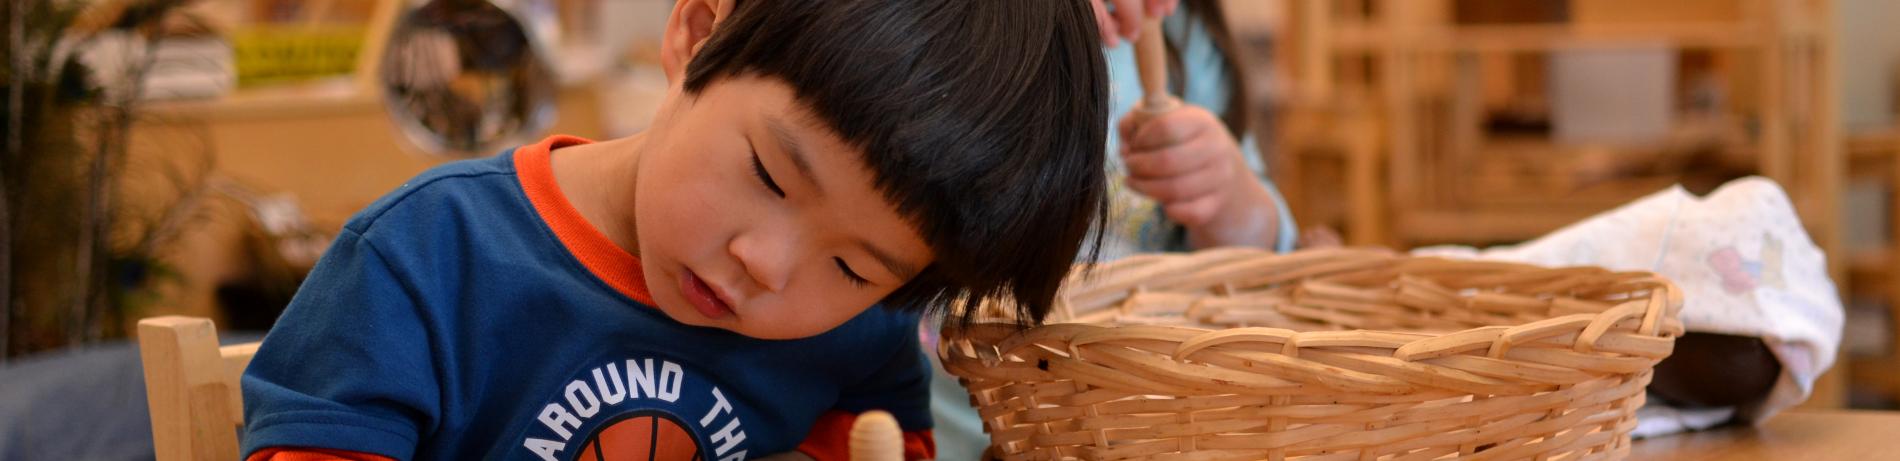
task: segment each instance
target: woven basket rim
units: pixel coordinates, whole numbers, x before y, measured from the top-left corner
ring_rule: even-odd
[[[946,325],[936,350],[946,369],[963,380],[1003,459],[1169,459],[1195,451],[1194,459],[1281,459],[1320,454],[1359,453],[1361,459],[1436,459],[1561,457],[1616,458],[1627,452],[1629,436],[1655,363],[1668,355],[1681,331],[1682,292],[1666,278],[1644,271],[1614,271],[1592,266],[1552,268],[1520,263],[1411,256],[1373,249],[1316,250],[1276,255],[1262,250],[1223,248],[1190,253],[1136,255],[1072,275],[1059,300],[1060,319],[1024,330],[1008,318],[983,319],[969,325]],[[1150,302],[1180,311],[1178,319],[1254,318],[1234,306],[1267,305],[1263,319],[1306,320],[1305,316],[1372,325],[1397,312],[1405,323],[1476,326],[1438,329],[1294,329],[1275,326],[1226,327],[1146,323]],[[1507,325],[1484,325],[1487,319],[1528,319]]]
[[[1089,287],[1093,278],[1099,274],[1157,261],[1192,258],[1198,255],[1221,254],[1235,254],[1247,257],[1305,257],[1309,259],[1340,254],[1385,257],[1392,261],[1431,261],[1469,268],[1503,268],[1540,271],[1586,271],[1601,275],[1630,277],[1632,283],[1649,283],[1655,285],[1652,296],[1660,296],[1662,303],[1646,306],[1643,312],[1644,324],[1640,330],[1653,335],[1667,335],[1671,333],[1667,321],[1678,314],[1683,303],[1683,295],[1673,281],[1651,271],[1615,271],[1597,266],[1582,265],[1566,266],[1546,266],[1514,261],[1448,258],[1441,256],[1415,256],[1396,253],[1382,248],[1351,247],[1303,250],[1290,253],[1280,253],[1249,247],[1219,247],[1184,253],[1140,253],[1090,267],[1079,264],[1065,281],[1063,289],[1058,293],[1051,318],[1039,324],[1026,326],[1000,313],[1016,312],[1011,308],[1002,307],[1007,301],[986,303],[982,308],[990,313],[969,323],[966,328],[1013,328],[1026,331],[1057,325],[1075,324],[1071,299],[1077,295],[1077,287]],[[1377,333],[1424,334],[1434,337],[1462,334],[1493,327],[1487,326],[1425,334],[1415,330],[1362,330]],[[1174,327],[1212,332],[1227,329],[1213,326],[1184,326]],[[947,323],[943,328],[946,337],[961,328]],[[1677,321],[1674,337],[1682,334]],[[1103,325],[1110,327],[1133,325]],[[1599,316],[1612,315],[1607,311]]]

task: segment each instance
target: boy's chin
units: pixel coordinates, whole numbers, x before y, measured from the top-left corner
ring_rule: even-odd
[[[820,331],[808,333],[778,329],[760,329],[753,325],[742,322],[736,317],[713,319],[701,314],[688,302],[682,299],[672,302],[668,302],[661,299],[654,299],[659,305],[656,309],[673,321],[680,324],[697,327],[718,329],[755,339],[768,340],[790,340],[803,339],[820,335],[837,327],[836,325]],[[656,294],[655,298],[662,298]]]
[[[666,302],[655,300],[659,305],[658,310],[674,322],[692,326],[722,329],[739,333],[734,319],[710,319],[701,314],[689,303],[684,301]]]
[[[660,311],[671,320],[677,323],[690,326],[723,330],[736,334],[757,339],[771,339],[752,332],[735,318],[711,319],[698,312],[691,304],[684,301],[673,303],[661,303]]]

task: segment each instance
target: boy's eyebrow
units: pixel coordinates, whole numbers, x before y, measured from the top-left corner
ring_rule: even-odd
[[[860,247],[864,248],[889,271],[899,278],[907,281],[916,275],[918,271],[915,267],[906,264],[893,257],[888,253],[860,238],[856,240]]]
[[[802,175],[806,182],[813,185],[815,190],[814,195],[820,197],[824,195],[823,188],[816,180],[814,170],[793,133],[778,116],[766,115],[765,120],[768,129],[779,144],[788,154],[797,172]]]

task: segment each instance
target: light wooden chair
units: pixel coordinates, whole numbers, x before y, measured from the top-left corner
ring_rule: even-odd
[[[205,318],[176,316],[142,319],[138,325],[138,338],[157,461],[215,460],[232,461],[238,460],[237,428],[243,421],[239,379],[260,345],[254,342],[220,347],[213,322]]]

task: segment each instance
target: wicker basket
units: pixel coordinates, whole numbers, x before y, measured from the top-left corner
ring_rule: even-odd
[[[1250,460],[1617,459],[1625,456],[1653,365],[1670,353],[1683,328],[1676,317],[1682,298],[1673,284],[1658,276],[1585,267],[1553,269],[1518,264],[1409,257],[1376,250],[1320,250],[1281,255],[1231,247],[1180,255],[1141,255],[1107,264],[1071,279],[1051,323],[1022,332],[1005,319],[946,330],[940,353],[948,370],[963,379],[992,439],[991,453],[1006,460]]]

